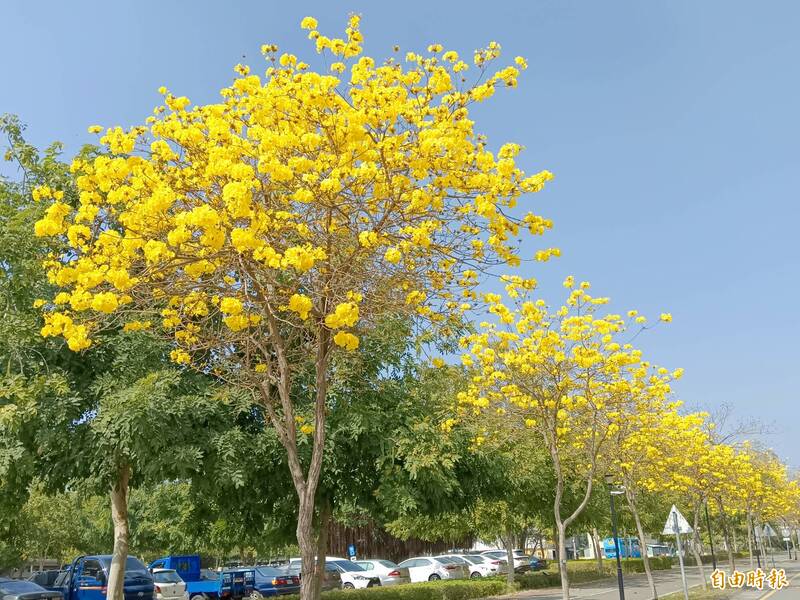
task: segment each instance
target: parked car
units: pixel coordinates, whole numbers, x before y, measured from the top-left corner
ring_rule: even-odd
[[[299,573],[290,572],[289,568],[283,567],[259,566],[255,568],[255,586],[250,598],[254,600],[259,600],[262,598],[280,595],[299,593],[300,588],[300,578]]]
[[[401,568],[407,568],[412,582],[433,581],[443,579],[459,579],[467,577],[467,570],[462,566],[447,558],[421,557],[414,557],[401,562],[398,566]]]
[[[514,567],[514,571],[518,573],[530,570],[529,557],[523,550],[513,550]],[[495,559],[502,560],[507,560],[507,551],[498,549],[499,550],[490,550],[480,553],[485,556],[490,556]]]
[[[189,600],[186,584],[175,569],[153,569],[152,573],[155,586],[155,594],[157,600]]]
[[[326,565],[326,569],[324,578],[322,584],[322,590],[325,591],[339,589],[342,587],[342,582],[340,574],[337,568]],[[285,568],[288,574],[301,578],[301,562],[299,558],[295,564],[287,563],[279,568]]]
[[[326,557],[325,561],[326,569],[336,569],[339,573],[341,580],[341,587],[345,589],[354,589],[367,588],[382,585],[378,575],[347,559],[336,557]],[[290,564],[300,565],[302,562],[300,558],[291,558]]]
[[[545,560],[535,556],[531,556],[529,560],[529,565],[532,571],[542,570],[547,567],[547,563]]]
[[[254,588],[255,574],[253,568],[236,568],[214,571],[207,569],[201,569],[201,560],[199,555],[171,555],[154,560],[149,566],[150,570],[161,569],[172,569],[176,571],[186,584],[186,590],[190,599],[198,600],[239,599],[250,596]]]
[[[508,570],[506,561],[502,561],[477,554],[470,555],[458,555],[452,557],[462,559],[468,566],[470,579],[495,576],[503,573],[507,573]]]
[[[54,584],[61,571],[57,570],[45,570],[32,573],[27,579],[45,588],[51,588]]]
[[[14,580],[6,578],[0,578],[0,597],[4,600],[61,600],[63,597],[61,593],[56,591],[46,589],[34,581],[24,580]]]
[[[353,562],[376,574],[380,578],[381,586],[389,586],[411,582],[410,574],[408,569],[399,567],[396,563],[388,560],[377,559],[375,560],[358,560]]]
[[[59,575],[54,586],[63,596],[64,600],[104,600],[106,596],[106,588],[112,559],[112,555],[90,555],[76,558],[65,572]],[[124,594],[126,599],[153,600],[154,592],[154,582],[152,576],[142,562],[135,557],[128,556],[125,563]]]

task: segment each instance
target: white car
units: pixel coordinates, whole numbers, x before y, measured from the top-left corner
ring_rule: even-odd
[[[188,600],[188,594],[186,590],[186,584],[175,569],[157,569],[152,570],[155,596],[157,600]]]
[[[381,585],[381,580],[377,573],[370,571],[350,560],[337,557],[325,557],[326,569],[334,569],[339,572],[342,588],[347,589],[356,589],[367,588]],[[289,563],[290,567],[300,568],[302,562],[301,558],[291,558]]]
[[[507,561],[503,561],[478,554],[472,554],[468,555],[462,555],[452,556],[452,558],[458,558],[464,560],[468,566],[471,578],[489,577],[499,575],[508,572]]]
[[[380,580],[382,586],[389,586],[411,582],[410,574],[408,568],[402,568],[392,561],[376,559],[378,560],[356,560],[355,563],[363,567],[369,571],[377,574]]]
[[[513,550],[514,568],[515,570],[522,567],[529,567],[530,557],[521,550]],[[490,557],[496,560],[507,560],[507,550],[490,550],[482,552],[481,555]]]
[[[463,565],[457,564],[450,559],[446,558],[420,557],[414,557],[401,562],[398,566],[401,568],[407,568],[412,582],[434,581],[442,579],[459,579],[468,577],[467,569]]]

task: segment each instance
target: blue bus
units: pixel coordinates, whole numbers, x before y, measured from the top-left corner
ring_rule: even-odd
[[[626,538],[617,538],[620,550],[620,558],[641,558],[642,555],[639,540],[635,537],[630,537]],[[603,540],[603,551],[606,558],[616,558],[616,550],[613,537],[608,537]]]

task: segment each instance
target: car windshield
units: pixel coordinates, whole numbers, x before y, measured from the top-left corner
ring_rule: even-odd
[[[135,557],[128,556],[126,561],[125,568],[126,572],[135,571],[148,571],[144,564]],[[100,559],[106,569],[109,569],[111,564],[111,557],[104,557]]]
[[[158,571],[153,573],[153,578],[156,583],[180,583],[183,581],[182,579],[175,570],[168,570],[166,571]]]
[[[327,561],[331,564],[334,565],[343,571],[348,572],[362,572],[366,570],[365,568],[351,561],[338,560],[334,561]]]
[[[528,556],[524,551],[520,550],[514,550],[513,553],[514,556],[520,558],[528,558]]]
[[[385,567],[392,569],[396,568],[399,566],[397,564],[391,561],[385,560],[378,560],[377,562],[379,563]]]
[[[218,572],[208,569],[202,569],[201,572],[201,579],[206,580],[219,580],[220,577]]]
[[[457,564],[467,564],[467,562],[462,557],[456,556],[448,556],[450,557],[446,557],[452,562],[453,562]]]
[[[443,564],[453,564],[455,561],[447,557],[436,557],[438,558],[434,559]]]
[[[477,555],[468,555],[464,557],[464,559],[474,564],[477,564],[485,562],[484,557]]]

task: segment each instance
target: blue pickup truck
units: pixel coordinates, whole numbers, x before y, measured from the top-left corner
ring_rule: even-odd
[[[105,600],[112,555],[94,555],[77,557],[66,570],[60,574],[50,589],[61,592],[65,600]],[[143,563],[136,558],[130,556],[126,559],[124,585],[124,600],[154,600],[154,583],[151,575]]]
[[[237,600],[251,595],[255,585],[255,570],[245,568],[227,569],[221,572],[201,569],[200,555],[173,555],[157,559],[149,565],[149,569],[174,569],[186,583],[186,589],[190,600]]]

